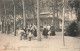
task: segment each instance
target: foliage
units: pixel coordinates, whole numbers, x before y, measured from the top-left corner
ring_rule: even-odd
[[[79,5],[80,1],[78,0],[72,0],[74,1],[69,0],[68,3],[72,9],[74,8],[76,12],[78,22],[79,20],[80,22],[80,10],[79,12],[80,8],[80,3]]]
[[[69,0],[68,3],[69,4],[71,8],[75,8],[76,10],[80,7],[79,6],[80,1],[78,0]]]
[[[77,36],[78,34],[78,29],[77,24],[74,20],[67,28],[65,34],[65,35],[70,36]]]

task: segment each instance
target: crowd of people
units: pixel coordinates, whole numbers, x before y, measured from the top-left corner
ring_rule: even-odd
[[[43,33],[42,33],[44,37],[44,38],[48,38],[49,35],[52,36],[56,35],[55,34],[55,29],[53,25],[49,26],[44,26],[43,29]]]
[[[23,39],[28,39],[30,42],[33,38],[34,40],[38,38],[36,38],[37,36],[37,29],[35,25],[30,26],[32,25],[30,25],[26,28],[28,29],[22,28],[18,29],[21,30],[19,32],[21,33],[18,33],[22,35],[20,37],[21,41]],[[55,29],[53,25],[49,26],[43,26],[42,35],[45,36],[43,37],[47,39],[49,35],[50,36],[54,36],[55,34],[55,30],[53,29]]]
[[[24,28],[24,27],[19,29],[19,33],[18,34],[21,34],[20,39],[22,40],[22,39],[28,39],[29,41],[31,41],[31,39],[36,39],[37,36],[37,30],[35,24],[34,26],[29,25],[27,28]],[[33,38],[32,37],[33,37]]]

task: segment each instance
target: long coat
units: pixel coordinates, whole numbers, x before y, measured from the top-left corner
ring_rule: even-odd
[[[43,30],[43,36],[47,36],[48,35],[48,31],[45,27]]]
[[[37,30],[35,29],[33,30],[32,31],[33,36],[34,34],[34,37],[37,37]]]
[[[54,26],[51,26],[50,31],[51,29],[51,31],[50,35],[53,36],[55,35],[55,31],[54,28],[55,30]]]

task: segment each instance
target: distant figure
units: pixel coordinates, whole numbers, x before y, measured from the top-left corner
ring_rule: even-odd
[[[49,26],[48,24],[47,29],[50,30],[50,25]]]
[[[18,34],[21,34],[20,39],[21,41],[24,37],[25,38],[26,35],[24,30],[20,28],[18,31]]]
[[[47,27],[48,31],[48,35],[50,35],[51,31],[50,33],[50,26],[48,25]]]
[[[33,23],[33,26],[31,27],[32,39],[35,40],[37,36],[37,32],[36,27]]]
[[[8,34],[10,34],[10,24],[8,24]]]
[[[24,32],[25,34],[26,32],[27,31],[25,27],[23,28]]]
[[[51,25],[50,30],[51,31],[50,36],[54,36],[55,34],[55,30],[53,29],[55,29],[53,25]]]
[[[36,36],[37,38],[37,30],[34,28],[32,31],[32,32],[35,38]]]
[[[43,34],[44,38],[48,38],[48,29],[46,28],[43,29]]]
[[[31,41],[32,36],[32,32],[29,28],[28,30],[28,40]]]

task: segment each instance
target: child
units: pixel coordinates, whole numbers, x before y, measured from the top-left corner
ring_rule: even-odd
[[[25,32],[23,32],[25,31],[20,28],[18,31],[18,34],[21,34],[20,39],[21,41],[23,37]]]

